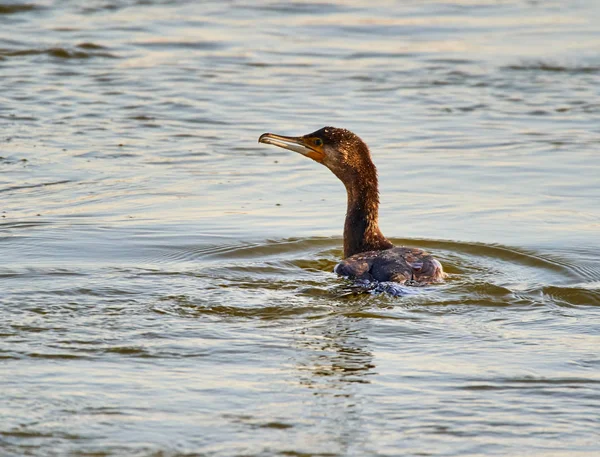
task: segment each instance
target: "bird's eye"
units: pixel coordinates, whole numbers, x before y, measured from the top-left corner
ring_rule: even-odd
[[[314,140],[314,144],[317,146],[321,146],[323,145],[323,141],[319,138],[318,138]]]

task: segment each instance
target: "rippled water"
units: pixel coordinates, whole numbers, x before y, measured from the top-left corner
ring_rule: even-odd
[[[0,451],[6,456],[465,456],[469,455],[588,456],[600,454],[600,184],[600,4],[596,0],[538,2],[519,0],[486,1],[216,2],[107,0],[0,2]],[[450,274],[444,285],[402,290],[400,295],[365,293],[331,272],[339,258],[346,197],[342,186],[330,172],[296,154],[256,143],[260,133],[304,134],[326,125],[350,128],[370,145],[381,177],[381,230],[397,244],[423,247],[435,254]]]

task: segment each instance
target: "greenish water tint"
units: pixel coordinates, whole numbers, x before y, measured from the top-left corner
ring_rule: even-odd
[[[592,0],[572,2],[485,1],[329,2],[47,1],[0,3],[0,454],[10,456],[465,456],[469,455],[590,456],[600,453],[600,205],[600,57],[600,4]],[[370,145],[381,178],[381,230],[397,244],[422,247],[435,254],[450,275],[443,285],[403,290],[403,296],[364,293],[331,272],[341,255],[341,235],[346,199],[343,187],[330,172],[294,153],[257,144],[260,133],[304,134],[326,125],[350,128]]]

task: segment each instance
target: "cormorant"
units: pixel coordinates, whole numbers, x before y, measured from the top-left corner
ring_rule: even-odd
[[[259,142],[276,146],[297,152],[326,166],[342,181],[347,191],[347,210],[344,228],[344,259],[333,269],[337,274],[354,279],[376,281],[390,281],[408,285],[422,285],[441,281],[445,276],[441,264],[428,253],[418,248],[396,247],[383,235],[378,226],[379,197],[377,171],[372,161],[369,148],[358,136],[349,130],[331,127],[325,127],[312,133],[298,137],[290,137],[267,133],[260,136]]]

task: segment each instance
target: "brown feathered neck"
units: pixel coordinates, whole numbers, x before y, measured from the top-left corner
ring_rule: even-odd
[[[352,170],[340,177],[347,190],[347,210],[344,229],[344,258],[363,252],[383,250],[393,247],[392,243],[386,239],[379,229],[378,222],[379,198],[377,170],[371,159],[367,148],[366,154],[361,154],[361,160],[356,163]]]

